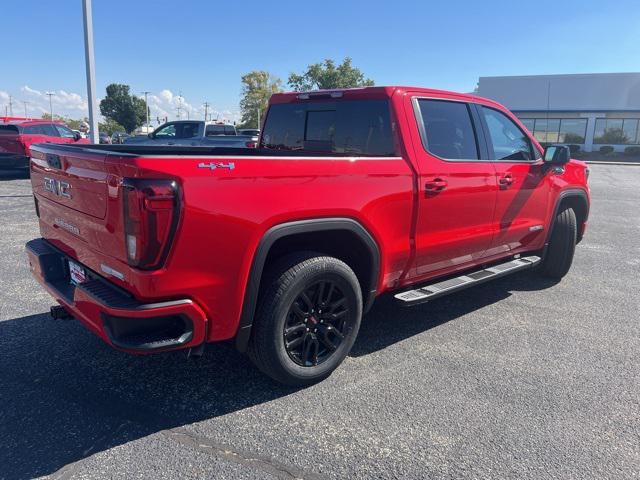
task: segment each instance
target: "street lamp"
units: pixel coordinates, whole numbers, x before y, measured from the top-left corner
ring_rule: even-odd
[[[146,120],[146,132],[148,135],[149,131],[149,117],[148,98],[148,94],[153,92],[147,91],[145,91],[141,93],[143,93],[145,97]]]
[[[84,39],[85,47],[85,60],[86,66],[87,88],[88,103],[89,119],[92,143],[99,144],[98,122],[96,117],[95,76],[95,66],[94,59],[93,36],[92,11],[92,5],[91,0],[83,0]]]
[[[45,92],[45,96],[46,94],[49,98],[50,108],[51,121],[53,121],[54,120],[53,115],[52,100],[52,96],[56,96],[55,92]]]

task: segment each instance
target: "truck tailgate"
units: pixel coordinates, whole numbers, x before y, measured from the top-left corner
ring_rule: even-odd
[[[39,196],[39,200],[45,199],[59,205],[63,209],[70,209],[83,214],[100,219],[105,217],[107,205],[107,174],[104,168],[104,154],[87,154],[80,151],[71,153],[60,154],[44,149],[39,149],[40,154],[35,153],[32,157],[31,176],[32,187],[35,194]]]

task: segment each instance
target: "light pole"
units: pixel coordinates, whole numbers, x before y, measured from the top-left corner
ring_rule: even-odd
[[[28,118],[28,115],[27,106],[29,102],[25,101],[21,102],[24,104],[25,118]]]
[[[53,115],[52,100],[52,96],[56,96],[55,92],[46,92],[45,95],[47,95],[49,97],[50,109],[51,121],[53,121],[54,120]]]
[[[93,44],[92,4],[90,0],[83,0],[84,39],[85,47],[85,60],[86,66],[87,88],[89,119],[92,143],[99,144],[98,120],[96,114],[96,99],[94,51]]]
[[[153,92],[147,91],[145,91],[141,93],[143,93],[145,97],[146,120],[147,133],[149,133],[149,117],[148,98],[148,94]]]

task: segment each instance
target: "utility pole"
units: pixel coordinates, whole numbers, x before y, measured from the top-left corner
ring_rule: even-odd
[[[205,123],[207,120],[208,112],[208,108],[210,105],[209,103],[205,101],[204,103],[205,111],[204,117]]]
[[[95,71],[93,40],[92,5],[92,0],[83,0],[84,39],[85,45],[85,60],[86,66],[87,88],[89,119],[92,143],[99,144],[98,120],[96,113],[96,102]]]
[[[258,108],[257,111],[257,129],[260,129],[261,123],[261,115],[260,108]]]
[[[149,133],[149,117],[148,98],[148,94],[153,92],[147,91],[145,91],[141,93],[143,93],[145,97],[146,120],[147,133]]]
[[[177,115],[179,121],[181,119],[182,101],[182,96],[181,92],[179,92],[178,99],[178,105],[176,109],[177,111]]]
[[[27,106],[29,102],[25,101],[21,102],[24,104],[25,118],[28,118],[28,115]]]
[[[13,116],[13,106],[12,95],[9,95],[9,115],[12,116]]]
[[[45,92],[45,96],[46,95],[49,97],[50,109],[51,120],[53,121],[53,115],[52,100],[52,96],[56,96],[55,92]]]

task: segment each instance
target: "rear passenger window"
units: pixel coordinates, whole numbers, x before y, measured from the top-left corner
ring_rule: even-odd
[[[527,136],[514,122],[501,112],[494,109],[482,106],[481,111],[489,131],[489,149],[490,159],[494,160],[515,161],[526,161],[535,159],[534,151],[531,142]]]
[[[475,160],[479,158],[476,138],[471,118],[469,107],[466,103],[451,101],[424,99],[419,99],[418,104],[423,125],[422,140],[427,151],[439,157],[446,159]]]
[[[23,132],[25,133],[23,134],[36,135],[44,135],[43,131],[40,125],[31,125],[33,126],[28,126],[24,128]]]
[[[58,137],[59,136],[58,132],[54,126],[53,124],[41,124],[40,126],[41,130],[41,134],[48,136]]]
[[[176,137],[174,138],[181,139],[187,139],[197,137],[199,132],[199,123],[189,123],[185,122],[183,123],[179,123],[175,124],[176,126]]]

